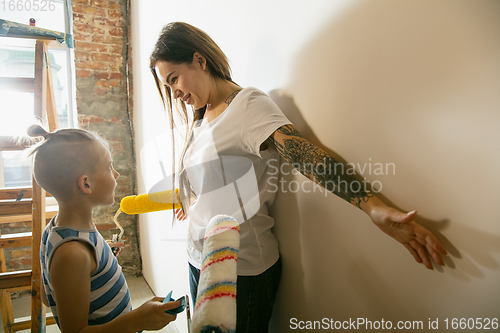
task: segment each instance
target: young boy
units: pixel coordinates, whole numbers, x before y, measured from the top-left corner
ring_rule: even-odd
[[[40,257],[42,268],[43,287],[42,301],[51,308],[57,323],[62,332],[136,332],[142,330],[159,330],[175,319],[174,315],[165,312],[179,306],[181,302],[160,303],[164,299],[156,297],[148,301],[136,309],[132,310],[128,288],[120,267],[109,246],[97,230],[92,221],[92,212],[95,207],[114,204],[114,191],[119,174],[114,170],[110,153],[104,140],[94,133],[79,129],[63,129],[48,134],[42,127],[35,125],[28,129],[29,136],[43,136],[44,140],[34,148],[34,175],[38,184],[55,197],[59,205],[59,212],[46,227],[42,236]]]

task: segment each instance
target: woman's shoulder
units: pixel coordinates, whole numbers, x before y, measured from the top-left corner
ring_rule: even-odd
[[[244,96],[245,95],[256,97],[267,97],[269,96],[259,89],[251,86],[249,86],[244,88],[240,91],[240,95],[242,92]]]
[[[248,105],[252,105],[253,104],[260,107],[262,106],[271,105],[275,104],[271,98],[267,94],[261,90],[257,88],[249,86],[250,87],[246,87],[240,91],[237,97],[239,96],[240,101]]]

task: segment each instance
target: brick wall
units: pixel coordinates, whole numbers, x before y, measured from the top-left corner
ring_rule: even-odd
[[[80,126],[98,132],[108,140],[112,149],[115,169],[120,173],[116,190],[115,205],[108,207],[101,207],[95,211],[94,218],[98,228],[106,239],[110,238],[111,234],[119,232],[113,221],[114,214],[118,209],[121,198],[134,193],[135,181],[135,160],[133,148],[129,100],[129,87],[127,77],[129,61],[128,56],[128,0],[73,0],[73,23],[75,43],[75,57],[78,117]],[[136,218],[122,213],[118,219],[125,229],[124,237],[125,245],[118,259],[124,271],[130,274],[140,274],[141,266],[138,244]]]

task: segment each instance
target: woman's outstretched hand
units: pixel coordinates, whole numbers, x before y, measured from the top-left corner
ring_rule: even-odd
[[[429,253],[436,263],[444,266],[442,255],[447,255],[446,249],[429,230],[414,221],[414,219],[417,213],[415,211],[408,213],[404,213],[394,208],[389,207],[376,198],[371,198],[370,201],[374,200],[378,201],[375,205],[371,205],[371,209],[368,211],[365,210],[372,220],[375,225],[385,233],[404,245],[413,256],[418,263],[423,263],[427,269],[433,269],[432,263],[429,257]]]

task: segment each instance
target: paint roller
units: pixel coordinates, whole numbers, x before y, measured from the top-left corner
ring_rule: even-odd
[[[182,207],[179,196],[179,190],[175,188],[175,195],[172,194],[173,190],[162,191],[146,194],[128,196],[123,198],[120,203],[120,207],[115,215],[114,220],[115,223],[120,230],[120,234],[116,234],[112,235],[112,242],[115,243],[120,242],[124,232],[123,228],[117,220],[120,213],[123,212],[129,215],[139,214],[166,210],[183,208]],[[113,246],[112,251],[116,255],[118,248],[114,247]]]

